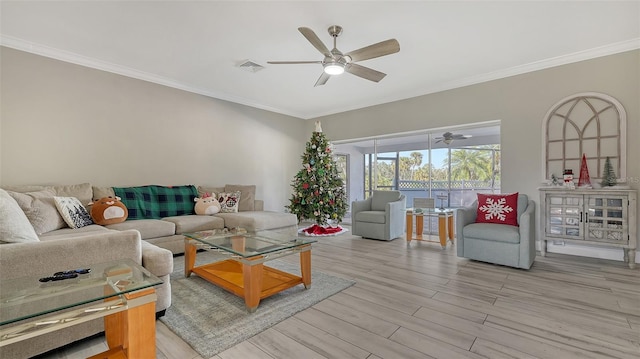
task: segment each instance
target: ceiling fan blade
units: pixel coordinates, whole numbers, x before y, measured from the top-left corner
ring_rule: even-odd
[[[320,86],[325,84],[331,76],[332,75],[329,75],[324,72],[322,72],[322,74],[316,82],[314,86],[315,87]]]
[[[346,53],[345,56],[349,56],[352,62],[362,61],[399,52],[400,49],[398,41],[394,39],[391,39],[384,41],[365,47]]]
[[[321,61],[269,61],[266,63],[271,64],[320,64],[323,62]]]
[[[345,71],[360,77],[374,82],[378,82],[384,78],[387,74],[372,69],[367,67],[351,63],[345,66]]]
[[[334,58],[334,57],[329,50],[319,38],[312,29],[304,27],[299,27],[298,29],[307,40],[319,51],[326,57]]]

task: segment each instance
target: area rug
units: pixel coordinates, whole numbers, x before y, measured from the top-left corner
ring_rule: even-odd
[[[289,317],[354,284],[352,281],[337,277],[312,269],[312,284],[310,290],[301,285],[289,289],[262,300],[254,313],[249,313],[245,307],[244,300],[192,274],[189,278],[184,278],[184,256],[174,257],[174,271],[171,275],[172,304],[160,320],[179,336],[204,358],[209,358],[257,334]],[[273,260],[266,265],[295,274],[300,275],[299,266],[279,260]],[[215,261],[220,254],[199,251],[196,258],[196,265],[206,264]]]

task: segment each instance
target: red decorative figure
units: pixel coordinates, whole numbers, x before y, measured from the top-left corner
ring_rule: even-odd
[[[584,154],[583,154],[581,163],[580,174],[579,178],[578,187],[591,186],[590,176],[589,173],[587,165],[586,155]]]

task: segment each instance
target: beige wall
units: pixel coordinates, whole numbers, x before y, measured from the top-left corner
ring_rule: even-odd
[[[305,122],[295,118],[264,111],[110,73],[63,62],[3,47],[0,51],[1,81],[0,185],[33,184],[66,184],[86,182],[103,186],[203,184],[222,185],[228,183],[257,184],[257,197],[265,200],[265,209],[283,211],[290,195],[290,183],[298,168],[300,156],[304,150],[304,139],[311,136]]]
[[[628,126],[627,130],[628,182],[633,189],[640,189],[640,140],[640,50],[628,52],[548,69],[452,90],[320,118],[324,131],[331,140],[338,140],[458,125],[501,119],[502,177],[502,191],[507,192],[519,191],[527,194],[539,203],[538,189],[543,179],[542,122],[547,111],[558,101],[572,94],[583,92],[601,92],[612,96],[621,102],[627,111]],[[588,255],[622,258],[622,251],[595,250]],[[582,248],[567,248],[553,248],[552,250],[578,253]]]
[[[267,209],[282,210],[290,194],[290,182],[300,166],[300,157],[314,127],[314,121],[305,121],[133,79],[0,47],[1,104],[0,113],[0,185],[91,182],[97,185],[180,184],[187,183],[219,185],[225,183],[258,184],[258,198],[265,198]],[[331,141],[497,120],[501,120],[502,170],[502,188],[504,192],[518,191],[528,194],[538,202],[537,188],[542,180],[542,119],[550,107],[565,96],[581,92],[601,92],[617,98],[626,109],[628,117],[628,161],[627,174],[631,188],[640,189],[640,135],[640,51],[632,51],[466,87],[320,118],[324,132]],[[605,258],[622,258],[622,251],[594,250],[585,252],[580,248],[568,246],[553,251],[584,254]]]

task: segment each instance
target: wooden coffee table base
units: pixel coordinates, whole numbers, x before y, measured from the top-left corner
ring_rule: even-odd
[[[245,304],[248,311],[253,312],[257,309],[260,300],[300,284],[304,284],[305,288],[311,288],[311,254],[310,247],[300,251],[301,277],[264,265],[261,261],[264,257],[258,256],[246,261],[250,264],[241,263],[235,260],[231,259],[195,267],[196,246],[187,244],[185,254],[185,276],[189,277],[192,272],[206,280],[245,299]],[[256,262],[255,265],[249,262]]]
[[[428,237],[423,237],[423,225],[424,217],[431,217],[438,216],[438,224],[439,242],[443,250],[446,249],[446,244],[447,238],[453,245],[454,239],[453,212],[441,212],[434,214],[415,213],[407,211],[406,216],[406,238],[408,245],[413,240],[429,242],[437,242],[428,239]],[[416,234],[413,233],[413,222],[414,216],[416,219]]]

